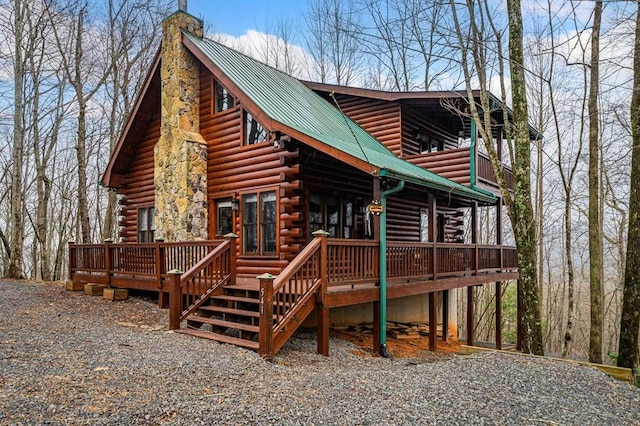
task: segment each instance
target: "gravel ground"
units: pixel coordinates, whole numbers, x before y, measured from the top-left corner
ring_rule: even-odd
[[[354,355],[355,348],[351,342],[334,339],[330,342],[331,357],[316,356],[313,332],[298,333],[270,363],[253,352],[167,331],[167,313],[151,303],[137,298],[119,303],[65,291],[60,283],[41,284],[3,280],[0,285],[0,425],[70,424],[113,425],[281,424],[286,425],[330,424],[349,425],[388,424],[485,424],[640,425],[640,389],[617,381],[597,370],[562,362],[492,353],[464,356],[388,360]]]

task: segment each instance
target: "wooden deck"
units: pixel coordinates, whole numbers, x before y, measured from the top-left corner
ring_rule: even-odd
[[[211,328],[206,336],[217,341],[236,344],[258,350],[263,356],[273,356],[312,310],[318,309],[318,353],[328,353],[328,309],[333,308],[380,301],[379,246],[378,241],[330,239],[319,235],[277,276],[266,274],[256,278],[236,277],[237,244],[234,239],[184,243],[69,245],[69,272],[72,280],[107,284],[116,287],[155,291],[163,295],[169,294],[170,328],[203,337],[203,326]],[[430,304],[435,303],[434,295],[443,290],[517,279],[516,251],[513,247],[466,244],[387,242],[387,300],[429,293]],[[245,337],[231,339],[224,331],[231,328]]]

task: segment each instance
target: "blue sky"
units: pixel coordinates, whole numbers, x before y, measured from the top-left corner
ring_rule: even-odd
[[[248,29],[263,30],[269,27],[271,21],[274,28],[278,19],[288,19],[303,22],[303,12],[306,8],[306,1],[300,0],[188,0],[188,12],[196,17],[203,18],[207,27],[213,31],[238,36],[244,34]]]

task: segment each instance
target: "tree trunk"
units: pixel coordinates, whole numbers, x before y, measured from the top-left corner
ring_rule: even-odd
[[[24,99],[24,81],[25,69],[22,44],[24,29],[24,16],[26,7],[21,0],[14,0],[14,101],[12,165],[11,192],[11,201],[10,250],[10,258],[7,276],[13,278],[23,278],[23,235],[24,231],[23,216],[23,197],[22,193],[23,179],[24,133]]]
[[[539,296],[537,288],[537,264],[536,229],[531,198],[531,157],[525,76],[524,71],[522,17],[520,0],[507,0],[509,27],[509,57],[511,65],[511,73],[513,116],[513,134],[515,155],[514,170],[514,189],[512,211],[515,238],[518,251],[518,264],[521,290],[522,316],[521,320],[522,348],[524,352],[544,355],[539,306]]]
[[[621,327],[619,341],[619,353],[617,361],[617,366],[631,368],[635,371],[639,363],[638,342],[640,331],[640,197],[640,2],[639,0],[636,21],[633,70],[633,89],[631,103],[632,146],[631,180],[630,187],[628,237],[623,295],[623,304],[621,318]]]
[[[589,221],[590,288],[591,316],[589,347],[589,360],[593,363],[602,363],[603,319],[603,248],[602,225],[600,206],[600,188],[599,169],[600,163],[599,142],[598,103],[599,79],[599,43],[602,9],[602,0],[595,0],[594,19],[591,41],[590,89],[588,105],[589,115]]]

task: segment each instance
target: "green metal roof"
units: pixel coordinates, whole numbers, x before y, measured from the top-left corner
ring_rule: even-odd
[[[380,169],[380,176],[387,176],[464,197],[486,202],[495,202],[496,196],[469,188],[410,163],[396,156],[380,142],[344,115],[340,111],[310,89],[297,79],[212,40],[197,37],[185,32],[184,35],[209,59],[248,97],[271,119],[306,135],[331,147]]]

